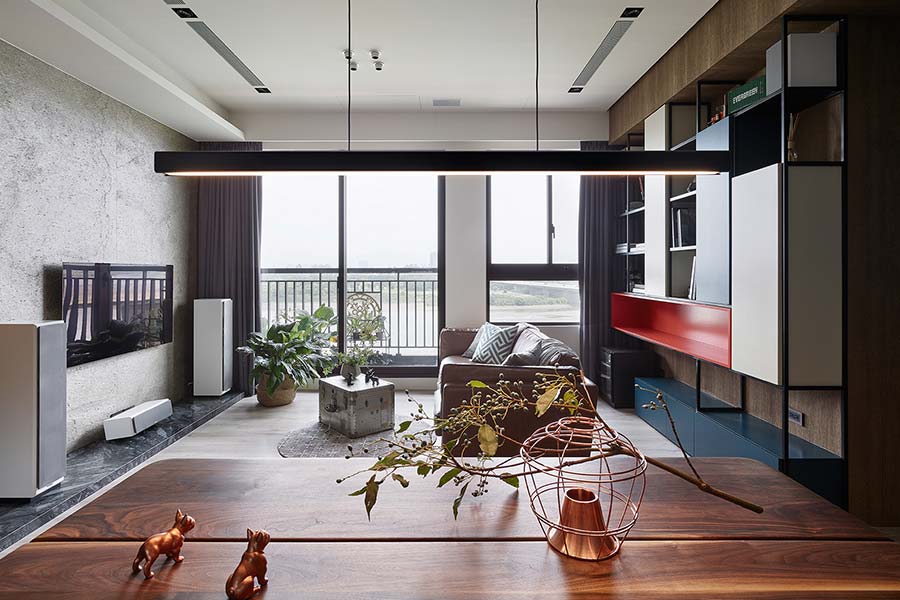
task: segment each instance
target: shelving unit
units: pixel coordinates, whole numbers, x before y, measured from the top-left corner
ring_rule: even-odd
[[[612,207],[615,223],[616,264],[614,265],[612,289],[623,292],[643,293],[645,286],[644,260],[645,246],[645,202],[643,177],[628,176],[626,180],[626,194],[620,205]],[[629,138],[628,151],[636,151],[643,148],[642,140]]]
[[[847,283],[846,42],[846,18],[789,15],[782,20],[782,50],[792,25],[806,32],[828,30],[837,33],[837,86],[784,87],[752,105],[712,122],[707,118],[719,97],[742,81],[699,81],[694,104],[669,103],[645,120],[646,147],[655,150],[729,150],[734,154],[731,172],[691,180],[683,177],[646,177],[644,259],[647,295],[614,294],[611,302],[613,328],[635,337],[689,355],[696,361],[696,390],[701,390],[701,361],[724,366],[740,377],[741,406],[713,406],[712,412],[700,411],[700,391],[690,429],[704,423],[697,452],[759,458],[846,507],[847,380]],[[840,454],[832,453],[789,433],[790,392],[810,392],[840,394]],[[743,400],[748,377],[771,385],[767,397],[780,396],[780,419],[773,418],[774,406],[763,411],[768,422],[745,412]],[[693,211],[695,227],[693,240],[678,225],[677,210]],[[786,49],[781,56],[784,81],[791,81]],[[685,107],[692,107],[689,121],[693,135],[686,131]],[[822,486],[822,473],[827,474],[829,484]],[[760,74],[747,72],[747,80]]]

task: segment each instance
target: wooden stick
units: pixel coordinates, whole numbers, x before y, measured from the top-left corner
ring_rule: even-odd
[[[748,510],[758,513],[763,513],[764,509],[760,506],[727,493],[712,486],[701,479],[695,477],[680,470],[657,459],[644,456],[647,462],[698,487],[700,490],[723,499]]]

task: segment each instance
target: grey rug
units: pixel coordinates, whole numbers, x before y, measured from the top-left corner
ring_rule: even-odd
[[[381,439],[391,439],[393,435],[391,430],[386,431],[358,438],[349,438],[321,423],[316,420],[290,432],[286,437],[279,442],[277,449],[281,456],[287,458],[310,457],[345,457],[348,453],[348,445],[352,445],[356,454],[363,456],[362,449],[367,444],[374,444]],[[430,422],[414,422],[407,432],[421,431],[429,426]],[[410,419],[409,410],[395,414],[395,421],[397,425],[403,421]],[[404,401],[403,409],[408,409]]]

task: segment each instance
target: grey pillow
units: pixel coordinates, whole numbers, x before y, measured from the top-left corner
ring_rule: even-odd
[[[535,340],[529,349],[522,352],[512,352],[502,364],[512,366],[536,366],[540,365],[540,359],[542,344],[541,340]]]
[[[478,345],[472,358],[473,362],[492,364],[502,364],[511,352],[515,340],[518,333],[518,325],[505,328],[494,327],[492,331],[486,331],[480,338]]]
[[[479,327],[471,344],[462,355],[464,357],[469,358],[473,357],[481,337],[486,332],[488,332],[498,328],[498,327],[486,321],[482,326]]]
[[[580,361],[578,356],[575,351],[559,340],[549,337],[543,340],[540,356],[540,365],[545,366],[559,365],[560,366],[570,366],[580,368]]]

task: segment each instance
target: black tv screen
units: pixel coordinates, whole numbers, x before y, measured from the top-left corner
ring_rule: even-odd
[[[72,366],[171,342],[173,317],[172,301],[173,285],[173,265],[136,265],[101,263],[64,263],[62,312],[67,331],[67,365]]]

